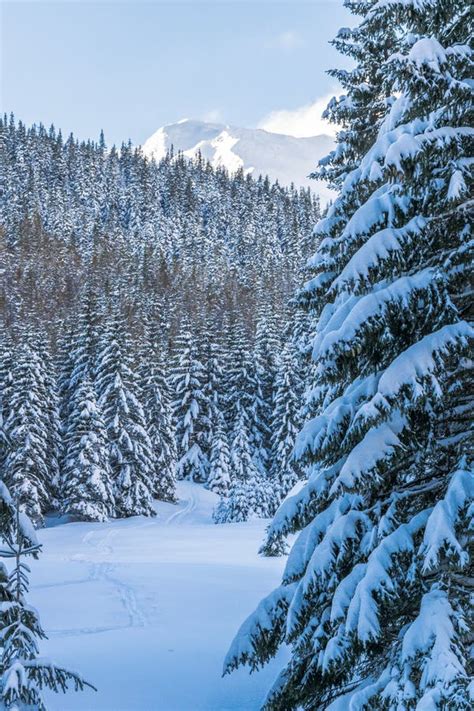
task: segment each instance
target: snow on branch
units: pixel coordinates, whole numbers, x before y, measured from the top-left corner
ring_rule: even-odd
[[[348,610],[346,622],[346,630],[348,634],[355,633],[361,642],[366,643],[372,640],[377,640],[381,633],[377,603],[374,596],[374,592],[387,595],[396,588],[390,572],[396,555],[406,552],[414,553],[414,536],[425,526],[430,513],[429,509],[417,514],[407,523],[401,525],[392,533],[381,541],[369,556],[364,576],[358,584]]]
[[[372,529],[372,524],[366,513],[355,510],[351,510],[336,518],[328,528],[320,543],[316,547],[306,569],[305,575],[298,584],[288,612],[287,623],[287,637],[292,638],[299,631],[301,614],[307,607],[312,605],[320,592],[331,588],[331,582],[335,568],[342,564],[355,541],[360,541],[366,531]]]
[[[441,555],[445,551],[456,559],[457,564],[462,568],[469,564],[469,554],[467,550],[467,532],[474,526],[474,472],[468,465],[464,458],[457,470],[452,474],[444,498],[437,502],[427,522],[420,553],[423,557],[423,572],[427,573],[434,569],[439,564]],[[460,515],[464,510],[465,516]]]
[[[392,413],[390,420],[370,429],[359,443],[354,446],[341,469],[340,474],[335,480],[330,490],[331,495],[342,489],[353,489],[359,485],[368,486],[367,475],[377,471],[381,463],[386,463],[403,448],[399,436],[407,426],[407,419],[397,410]]]
[[[367,281],[371,271],[377,268],[384,262],[394,257],[395,253],[399,253],[414,241],[421,233],[427,222],[423,217],[418,216],[411,219],[407,224],[400,228],[388,227],[373,234],[359,249],[351,258],[348,263],[331,285],[328,293],[335,293],[343,291],[350,284],[356,285],[361,281]]]
[[[288,608],[296,588],[296,582],[288,585],[282,585],[261,601],[256,609],[241,626],[230,647],[224,661],[223,673],[224,675],[241,665],[249,664],[253,671],[266,662],[272,655],[272,650],[277,648],[281,640],[284,622]]]
[[[401,660],[403,667],[403,675],[405,679],[414,673],[418,676],[421,672],[419,687],[422,693],[417,708],[423,709],[436,708],[451,708],[450,704],[454,703],[455,685],[461,682],[467,683],[464,657],[457,640],[458,634],[454,622],[467,630],[466,623],[454,610],[444,590],[434,588],[422,597],[419,614],[405,632],[402,643]]]
[[[395,302],[406,309],[410,309],[410,300],[418,293],[423,292],[435,287],[436,281],[439,277],[435,269],[427,268],[411,276],[402,276],[388,286],[383,286],[356,300],[352,308],[347,309],[346,303],[337,310],[323,330],[316,335],[313,347],[313,353],[319,358],[327,357],[334,346],[350,348],[359,331],[366,326],[368,320],[382,316],[388,305]]]
[[[285,568],[283,576],[283,581],[287,583],[299,578],[304,573],[316,547],[320,542],[325,533],[336,518],[347,513],[354,504],[354,498],[347,494],[334,499],[327,507],[316,516],[312,522],[301,531],[290,552]]]
[[[298,460],[310,453],[318,453],[319,458],[323,457],[326,450],[330,447],[340,444],[348,427],[361,403],[372,397],[377,391],[377,387],[380,375],[372,374],[364,378],[357,378],[349,385],[341,396],[331,401],[321,414],[309,420],[303,427],[296,440],[295,447],[295,456]]]
[[[416,399],[426,396],[428,392],[425,381],[429,380],[430,392],[441,396],[441,387],[436,378],[436,374],[442,367],[442,358],[456,351],[458,352],[467,347],[474,337],[474,330],[465,320],[453,324],[449,324],[434,332],[427,335],[398,355],[380,376],[377,387],[373,396],[359,408],[352,421],[351,427],[360,427],[363,422],[379,417],[383,410],[389,411],[388,403],[398,401],[401,391],[406,388],[410,388],[410,397]]]

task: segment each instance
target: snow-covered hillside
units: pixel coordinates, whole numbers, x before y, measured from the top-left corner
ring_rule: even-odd
[[[81,671],[99,689],[65,696],[46,695],[50,709],[60,711],[76,709],[102,711],[192,711],[257,710],[284,660],[281,656],[260,673],[249,675],[246,669],[221,679],[223,659],[237,628],[262,597],[279,582],[285,558],[261,558],[256,554],[268,521],[260,520],[239,524],[214,525],[210,516],[218,498],[198,485],[184,482],[178,485],[179,505],[156,503],[156,519],[138,517],[102,524],[64,523],[38,531],[44,547],[39,563],[32,563],[31,602],[39,608],[49,639],[41,643],[41,651],[67,666]]]
[[[145,154],[159,161],[173,145],[175,151],[182,151],[186,156],[193,157],[198,151],[215,166],[225,166],[231,173],[242,167],[244,171],[256,177],[261,174],[266,175],[284,185],[309,186],[321,194],[324,201],[331,195],[324,184],[311,180],[307,177],[315,168],[319,159],[327,154],[333,145],[333,139],[327,135],[301,138],[270,132],[260,129],[241,128],[222,124],[185,119],[176,123],[162,127],[147,140],[142,147]]]

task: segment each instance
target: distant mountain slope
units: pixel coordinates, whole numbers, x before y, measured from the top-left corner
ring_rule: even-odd
[[[192,158],[198,150],[214,167],[223,166],[233,173],[242,166],[246,173],[250,173],[255,177],[261,174],[268,175],[273,180],[277,179],[283,185],[309,186],[316,192],[320,193],[324,202],[330,197],[330,193],[324,184],[309,179],[308,176],[315,168],[319,159],[328,153],[333,146],[333,139],[327,135],[301,138],[269,132],[261,129],[250,129],[185,119],[176,123],[165,126],[157,130],[142,146],[145,155],[160,160],[172,146]]]

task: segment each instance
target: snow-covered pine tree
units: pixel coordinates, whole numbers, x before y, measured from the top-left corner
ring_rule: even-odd
[[[60,494],[60,462],[62,451],[62,445],[60,411],[60,405],[57,381],[57,373],[54,360],[52,357],[50,347],[46,340],[46,336],[38,324],[36,330],[34,348],[38,355],[38,362],[41,369],[41,388],[47,422],[47,439],[46,462],[48,469],[47,488],[51,508],[57,507]]]
[[[67,480],[71,471],[71,447],[75,447],[72,442],[80,420],[78,394],[80,398],[91,388],[90,394],[100,422],[102,418],[95,388],[95,377],[98,346],[99,318],[95,294],[90,287],[82,294],[79,312],[71,323],[63,324],[56,361],[58,400],[59,398],[60,428],[63,445],[61,449],[61,485],[59,495],[59,509],[70,510],[69,494],[73,491]],[[98,509],[94,515],[98,515],[100,521],[102,515],[112,515],[112,512],[100,514]],[[98,434],[98,441],[102,447],[102,435]],[[99,509],[103,508],[99,496]],[[104,490],[105,500],[109,498]],[[83,515],[76,511],[76,515]],[[90,440],[87,445],[90,449]],[[82,413],[86,414],[86,408]],[[90,460],[87,466],[91,466]],[[76,495],[72,494],[72,500]]]
[[[63,430],[67,430],[69,424],[68,420],[72,407],[72,402],[76,388],[88,377],[93,384],[96,364],[99,337],[100,307],[105,311],[105,305],[97,302],[97,296],[89,285],[81,297],[79,311],[70,322],[62,324],[57,361],[59,400],[60,398],[60,411]]]
[[[273,420],[270,465],[270,476],[273,494],[272,501],[274,508],[271,512],[273,514],[279,504],[289,491],[303,475],[302,466],[294,459],[294,449],[296,437],[301,427],[301,397],[300,384],[298,376],[298,362],[293,351],[293,343],[288,343],[283,350],[275,382],[276,387],[273,406]]]
[[[241,409],[233,432],[230,453],[231,469],[230,485],[227,496],[223,496],[216,509],[214,519],[216,523],[233,522],[242,522],[254,517],[262,518],[269,516],[270,500],[272,493],[268,479],[257,467],[253,458],[248,426],[249,418],[244,409]]]
[[[269,515],[273,515],[281,502],[298,480],[305,478],[305,470],[296,459],[294,451],[296,439],[303,420],[303,377],[308,371],[305,354],[301,352],[301,334],[293,329],[294,324],[290,324],[288,339],[282,353],[275,383],[275,392],[273,408],[272,445],[270,459],[270,475],[272,496],[270,500],[271,508]],[[259,552],[267,556],[277,556],[286,553],[288,548],[283,535],[275,533],[271,526],[268,534]]]
[[[262,508],[262,491],[260,485],[261,474],[253,461],[248,430],[248,421],[243,409],[240,414],[234,431],[230,453],[231,459],[231,482],[228,495],[222,497],[214,513],[215,523],[242,522],[259,515]]]
[[[294,378],[297,392],[299,396],[303,395],[305,389],[312,380],[311,371],[314,366],[311,357],[311,334],[315,325],[314,320],[308,311],[302,308],[296,295],[290,301],[288,311],[287,323],[285,331],[285,342],[290,346],[295,363],[295,367],[292,377]],[[307,269],[301,269],[302,283]]]
[[[77,334],[77,324],[62,319],[59,325],[59,332],[58,343],[55,361],[57,376],[57,386],[59,402],[59,411],[62,433],[67,427],[67,422],[69,415],[72,396],[71,378],[74,367],[73,352],[74,354]]]
[[[253,424],[252,413],[257,386],[255,372],[255,365],[253,361],[248,337],[241,321],[235,320],[231,325],[228,343],[228,351],[225,384],[225,413],[229,432],[232,432],[242,411],[246,419],[246,425],[249,433]]]
[[[115,505],[111,470],[109,464],[109,445],[104,422],[92,383],[87,376],[77,386],[72,401],[68,428],[64,437],[65,452],[63,469],[62,506],[63,511],[85,521],[104,521],[115,514]]]
[[[255,668],[269,659],[285,639],[292,647],[291,658],[267,697],[265,709],[382,709],[404,711],[420,708],[466,710],[474,704],[469,646],[472,642],[472,564],[470,553],[474,475],[471,458],[472,384],[468,356],[474,333],[467,321],[469,302],[469,164],[474,132],[470,125],[471,97],[468,7],[458,0],[388,0],[346,4],[364,16],[358,28],[339,33],[339,44],[358,61],[356,68],[344,74],[347,96],[331,104],[331,116],[344,126],[326,170],[342,190],[316,231],[321,243],[311,263],[316,273],[303,290],[303,298],[319,320],[313,346],[317,380],[312,397],[313,414],[297,439],[296,454],[309,468],[308,484],[279,508],[270,531],[275,537],[300,532],[288,559],[281,586],[262,601],[233,644],[225,663],[227,672],[246,661]],[[360,95],[366,97],[365,116],[358,112]],[[368,86],[376,89],[369,100]]]
[[[263,474],[268,474],[270,465],[269,461],[271,445],[272,421],[272,410],[274,391],[280,351],[280,341],[278,336],[276,319],[269,306],[265,305],[260,310],[256,325],[255,344],[253,356],[255,367],[255,376],[256,386],[252,410],[253,423],[252,432],[254,455],[255,463]]]
[[[209,477],[207,483],[207,488],[219,495],[223,497],[227,497],[229,492],[231,463],[230,454],[225,422],[222,412],[218,412],[214,424],[213,433],[213,439],[211,445],[210,464]]]
[[[42,367],[38,353],[30,344],[26,337],[15,349],[9,410],[5,428],[7,443],[7,454],[4,464],[3,476],[6,484],[14,496],[19,499],[21,508],[30,516],[36,525],[42,525],[44,512],[49,508],[50,500],[51,472],[49,466],[51,430],[50,432],[49,404],[45,394]]]
[[[228,364],[226,383],[225,409],[231,447],[231,485],[229,493],[229,500],[220,503],[216,513],[217,520],[244,520],[253,515],[263,517],[268,516],[271,507],[270,500],[272,493],[266,473],[260,465],[262,461],[256,445],[259,440],[255,423],[255,404],[257,397],[257,385],[255,367],[247,336],[242,321],[235,320],[230,330]],[[248,487],[249,503],[242,508],[240,501]],[[247,464],[249,455],[251,464]],[[240,513],[241,507],[246,513]]]
[[[222,338],[223,334],[215,315],[206,319],[204,328],[201,336],[203,356],[202,361],[205,366],[205,384],[204,389],[207,411],[205,415],[205,426],[203,434],[203,448],[210,462],[212,455],[212,450],[217,430],[223,426],[224,392],[224,370],[226,363],[225,353],[223,347]],[[222,438],[222,432],[218,435]]]
[[[38,543],[35,532],[27,516],[21,512],[18,500],[14,504],[6,488],[2,483],[0,490],[2,546],[0,556],[12,560],[13,566],[9,574],[5,565],[0,563],[0,697],[3,709],[14,711],[21,709],[34,709],[38,711],[46,711],[42,690],[46,688],[55,692],[66,692],[70,683],[76,691],[88,687],[95,690],[93,686],[87,682],[77,673],[58,666],[39,654],[39,641],[46,637],[41,625],[37,610],[28,604],[26,597],[29,585],[29,568],[25,561],[28,556],[38,557],[41,547]]]
[[[200,482],[206,482],[209,471],[209,460],[203,449],[203,431],[208,410],[205,391],[205,368],[198,358],[196,344],[187,321],[182,324],[181,331],[175,343],[176,360],[172,380],[176,396],[174,404],[174,415],[176,423],[176,440],[178,451],[177,478],[188,479]]]
[[[154,459],[155,466],[153,478],[153,496],[160,500],[172,502],[176,501],[175,485],[177,459],[175,438],[172,423],[171,395],[166,368],[163,337],[160,337],[160,326],[155,322],[151,323],[145,320],[147,325],[144,335],[145,342],[141,352],[140,375],[142,397]]]
[[[112,473],[116,509],[115,516],[122,517],[138,515],[154,515],[154,510],[152,505],[153,479],[155,464],[151,442],[147,431],[145,415],[138,397],[137,377],[132,365],[131,350],[126,321],[115,307],[114,313],[110,316],[103,335],[99,351],[96,378],[96,385],[99,402],[106,426],[109,443],[109,461]]]
[[[99,313],[99,307],[95,293],[89,287],[82,297],[80,310],[75,327],[74,336],[70,354],[71,370],[68,384],[70,396],[74,397],[75,390],[83,380],[89,379],[93,382],[98,347]]]
[[[0,323],[0,478],[3,478],[3,470],[8,452],[8,440],[6,428],[6,423],[8,419],[10,410],[10,401],[12,388],[13,368],[13,354],[14,348],[10,334],[2,320]]]

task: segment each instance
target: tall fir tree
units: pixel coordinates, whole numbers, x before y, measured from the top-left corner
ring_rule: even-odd
[[[69,419],[69,426],[64,438],[65,455],[62,476],[63,480],[62,493],[62,510],[80,520],[91,521],[104,521],[115,514],[115,502],[113,490],[111,469],[109,463],[109,445],[104,422],[92,383],[86,376],[78,385],[75,391],[71,405],[71,413]]]
[[[105,304],[97,304],[97,297],[90,286],[83,294],[77,321],[74,325],[74,333],[70,356],[71,367],[67,387],[72,397],[76,388],[86,379],[93,381],[97,355],[100,322],[99,313],[100,308],[105,311]]]
[[[0,478],[4,477],[3,471],[9,449],[6,425],[9,417],[13,378],[13,360],[14,348],[11,335],[3,321],[0,324]]]
[[[59,402],[59,413],[62,433],[67,427],[67,423],[70,411],[72,396],[71,378],[74,367],[74,361],[73,356],[75,349],[78,328],[76,323],[72,323],[68,320],[60,321],[60,330],[55,361],[57,376],[57,386]]]
[[[463,2],[434,0],[389,0],[385,2],[347,2],[348,7],[364,16],[357,29],[340,31],[337,45],[356,60],[356,67],[343,75],[348,95],[330,103],[330,115],[342,125],[336,150],[322,168],[341,192],[316,230],[320,245],[310,264],[315,272],[302,291],[302,299],[318,320],[313,346],[316,382],[311,399],[312,414],[297,440],[296,454],[308,468],[308,484],[279,508],[269,534],[300,533],[288,559],[281,586],[262,602],[233,644],[226,661],[227,671],[246,661],[256,667],[268,660],[285,639],[292,647],[290,660],[266,698],[265,709],[382,709],[404,711],[422,708],[464,710],[473,707],[472,664],[468,649],[472,641],[472,508],[474,497],[472,457],[472,380],[468,358],[474,334],[468,322],[470,269],[469,216],[470,178],[468,160],[473,144],[468,10]]]
[[[204,449],[210,461],[212,457],[212,450],[217,430],[224,425],[223,421],[224,403],[224,371],[226,363],[222,340],[222,332],[214,315],[206,320],[202,335],[203,363],[205,367],[205,384],[204,389],[207,411],[205,417],[206,426],[203,433]]]
[[[239,413],[231,436],[230,459],[230,484],[227,494],[223,494],[214,514],[215,523],[234,522],[241,522],[255,517],[262,518],[268,517],[272,506],[273,491],[267,476],[255,463],[249,429],[250,418],[242,407]]]
[[[49,505],[53,508],[58,507],[60,492],[60,464],[63,444],[61,434],[60,405],[57,378],[56,365],[52,356],[50,346],[42,329],[37,325],[35,337],[35,350],[38,355],[38,360],[41,371],[41,391],[45,409],[47,438],[46,459],[48,470],[47,482]]]
[[[205,389],[205,369],[198,357],[196,344],[188,324],[184,322],[176,344],[176,358],[172,380],[176,396],[174,404],[174,415],[176,423],[176,438],[178,453],[177,476],[181,479],[188,479],[200,482],[206,482],[209,471],[209,460],[205,450],[205,432],[209,411]]]
[[[296,438],[301,426],[301,384],[299,379],[298,366],[299,361],[293,350],[294,344],[290,341],[285,347],[282,354],[275,382],[275,393],[273,405],[273,419],[270,464],[270,475],[272,495],[269,514],[273,515],[281,502],[296,483],[304,477],[304,469],[296,459],[294,451]],[[261,549],[267,555],[281,554],[287,548],[280,540],[270,537]]]
[[[96,378],[96,384],[99,402],[106,426],[109,444],[109,460],[113,479],[116,515],[120,517],[139,515],[155,515],[152,503],[154,469],[155,465],[153,452],[143,408],[138,398],[137,374],[133,368],[130,344],[125,319],[114,306],[114,311],[109,318],[104,331],[99,351]]]
[[[140,374],[142,398],[148,426],[148,431],[154,456],[153,493],[156,499],[172,502],[176,500],[175,487],[177,458],[175,438],[172,420],[172,400],[166,367],[165,344],[159,323],[155,320],[152,324],[148,321],[144,336],[144,345],[141,352]]]
[[[223,496],[220,501],[214,514],[215,523],[242,522],[252,518],[264,515],[267,503],[266,492],[262,482],[263,476],[256,466],[253,460],[248,428],[248,420],[243,409],[239,415],[234,431],[230,453],[231,461],[231,481],[227,497]]]
[[[253,422],[252,427],[252,435],[255,461],[262,473],[268,474],[270,467],[271,434],[272,430],[272,408],[280,351],[280,342],[277,333],[277,325],[275,316],[267,305],[261,309],[256,325],[255,344],[253,356],[255,367],[255,376],[256,386],[252,411]]]
[[[225,378],[225,397],[224,408],[228,429],[231,433],[242,412],[246,421],[247,428],[250,434],[253,424],[253,411],[257,387],[255,371],[255,365],[252,358],[250,343],[243,324],[240,320],[235,320],[231,327],[227,345],[228,349]]]
[[[207,483],[207,487],[212,491],[222,497],[227,497],[229,492],[231,472],[231,465],[229,445],[225,422],[222,412],[218,412],[214,427],[214,436],[211,444],[209,477]]]
[[[51,488],[50,449],[51,436],[50,423],[50,404],[44,388],[44,379],[39,354],[26,336],[15,350],[8,418],[5,424],[5,430],[7,441],[7,454],[4,464],[4,481],[14,496],[18,498],[22,509],[31,517],[35,524],[42,525],[43,515],[49,509]]]
[[[34,709],[40,711],[47,711],[42,691],[46,689],[56,692],[65,692],[71,683],[75,690],[82,690],[86,687],[96,689],[77,673],[58,666],[39,654],[39,641],[47,637],[40,622],[37,610],[28,603],[26,598],[29,586],[29,568],[24,559],[31,557],[38,557],[41,547],[38,543],[34,529],[26,515],[20,512],[19,501],[13,502],[6,488],[2,485],[0,493],[2,547],[0,551],[0,556],[14,561],[10,573],[2,562],[0,566],[0,631],[1,635],[0,650],[0,696],[2,707],[9,711],[20,709]]]

